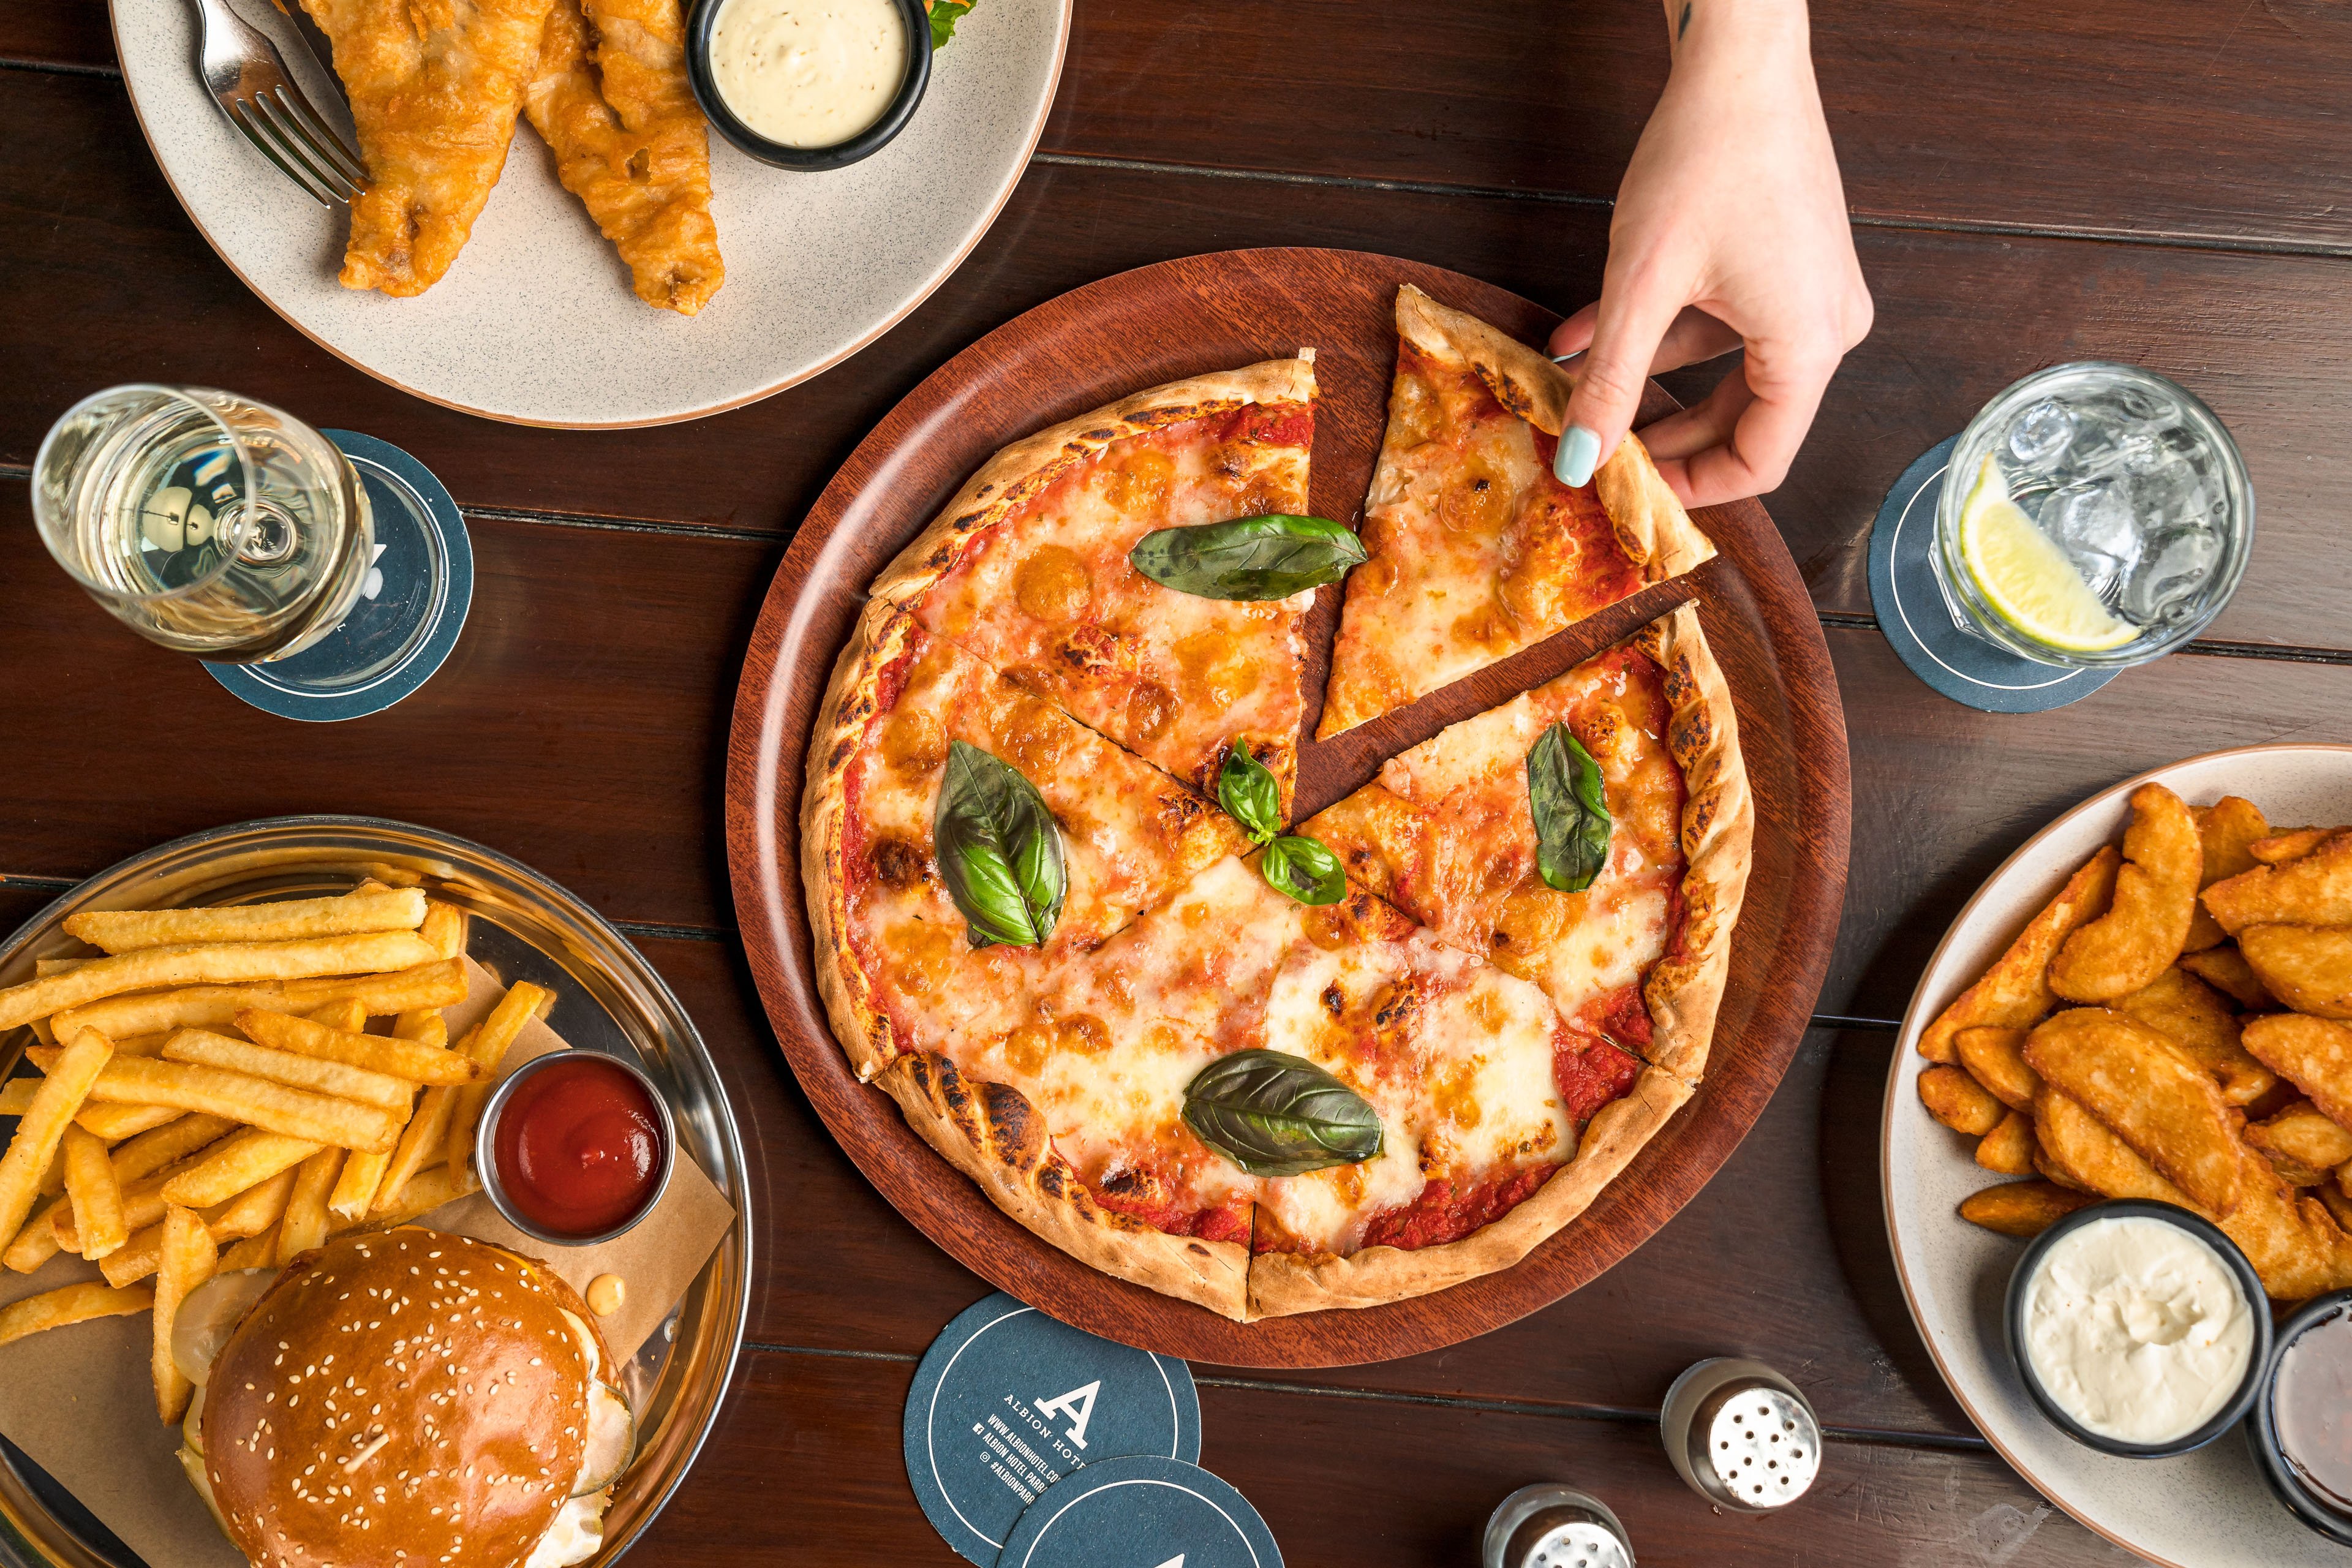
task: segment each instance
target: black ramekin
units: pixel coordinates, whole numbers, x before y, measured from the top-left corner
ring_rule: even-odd
[[[2260,1278],[2237,1245],[2214,1225],[2177,1206],[2146,1200],[2126,1199],[2097,1203],[2074,1211],[2037,1236],[2018,1260],[2007,1289],[2003,1329],[2011,1359],[2032,1401],[2053,1425],[2076,1441],[2103,1453],[2128,1458],[2162,1458],[2187,1453],[2210,1443],[2245,1417],[2263,1387],[2272,1352],[2272,1319]],[[2175,1226],[2209,1245],[2235,1276],[2254,1323],[2255,1340],[2241,1387],[2212,1418],[2184,1436],[2159,1444],[2130,1444],[2090,1431],[2064,1410],[2042,1384],[2025,1350],[2024,1329],[2027,1288],[2045,1254],[2063,1237],[2096,1220],[2147,1217]]]
[[[686,54],[690,83],[695,97],[711,124],[733,145],[755,159],[776,167],[809,172],[839,169],[869,156],[894,139],[910,121],[928,88],[932,53],[929,16],[922,0],[895,0],[908,32],[908,65],[898,92],[879,119],[849,140],[825,147],[800,147],[774,142],[755,132],[734,114],[718,89],[710,61],[711,39],[717,18],[727,0],[697,0],[687,24]]]
[[[2258,1467],[2273,1491],[2301,1523],[2333,1542],[2352,1546],[2352,1514],[2326,1501],[2306,1484],[2285,1459],[2275,1423],[2274,1394],[2277,1376],[2289,1348],[2304,1332],[2332,1318],[2352,1310],[2352,1290],[2340,1290],[2311,1300],[2278,1327],[2273,1349],[2265,1368],[2252,1421],[2248,1423],[2248,1440]]]

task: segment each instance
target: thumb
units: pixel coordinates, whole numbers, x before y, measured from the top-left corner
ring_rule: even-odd
[[[1658,345],[1685,302],[1679,291],[1650,268],[1646,276],[1628,279],[1612,267],[1605,279],[1590,347],[1574,369],[1576,379],[1554,462],[1555,474],[1562,483],[1577,488],[1590,482],[1596,468],[1614,452],[1632,426]]]

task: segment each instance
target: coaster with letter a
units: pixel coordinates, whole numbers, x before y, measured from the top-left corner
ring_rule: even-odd
[[[1094,1463],[1047,1490],[1022,1517],[996,1561],[995,1568],[1281,1568],[1282,1557],[1269,1529],[1248,1501],[1230,1484],[1193,1464],[1139,1456]]]
[[[984,1568],[992,1568],[1024,1512],[1066,1476],[1108,1459],[1144,1455],[1190,1467],[1201,1451],[1201,1422],[1197,1393],[1187,1363],[1118,1344],[1070,1327],[1001,1292],[976,1303],[950,1321],[919,1365],[904,1415],[904,1452],[909,1482],[929,1519],[958,1553]],[[1139,1566],[1157,1568],[1169,1552]]]

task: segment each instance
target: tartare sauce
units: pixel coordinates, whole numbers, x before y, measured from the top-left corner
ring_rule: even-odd
[[[2044,1254],[2029,1283],[2024,1312],[2025,1352],[2042,1385],[2058,1406],[2092,1433],[2130,1445],[2158,1445],[2187,1436],[2216,1415],[2243,1384],[2256,1340],[2252,1309],[2234,1273],[2210,1245],[2177,1225],[2142,1215],[2093,1221],[2063,1237]]]
[[[725,0],[711,34],[711,65],[716,84],[725,103],[747,127],[773,142],[802,148],[830,147],[846,141],[878,121],[895,98],[906,73],[909,40],[902,14],[894,0]]]

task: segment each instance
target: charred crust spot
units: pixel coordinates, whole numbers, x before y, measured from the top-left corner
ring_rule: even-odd
[[[958,529],[967,531],[984,521],[991,515],[989,509],[982,508],[960,515],[955,521],[953,526]]]
[[[1048,1163],[1038,1170],[1035,1179],[1037,1188],[1050,1197],[1061,1197],[1066,1190],[1061,1165],[1055,1163]]]
[[[1339,1017],[1344,1011],[1346,1001],[1344,993],[1339,985],[1335,982],[1327,986],[1321,994],[1320,1000],[1326,1010],[1335,1018]]]
[[[1210,1256],[1207,1247],[1198,1241],[1194,1240],[1186,1242],[1186,1250],[1204,1258]]]
[[[1079,442],[1107,443],[1118,438],[1120,433],[1116,426],[1103,426],[1081,432],[1076,440]]]
[[[838,769],[846,763],[854,750],[853,738],[845,737],[837,742],[829,757],[829,767]]]
[[[973,492],[975,499],[982,499],[992,493],[996,487],[992,482],[983,482],[976,487]]]
[[[1136,1196],[1146,1193],[1151,1185],[1149,1176],[1132,1167],[1114,1173],[1103,1178],[1099,1184],[1104,1191],[1111,1194],[1123,1197]]]
[[[920,847],[906,839],[894,837],[881,839],[869,850],[869,858],[877,879],[884,886],[902,889],[921,885],[929,879],[932,869],[930,858]]]

